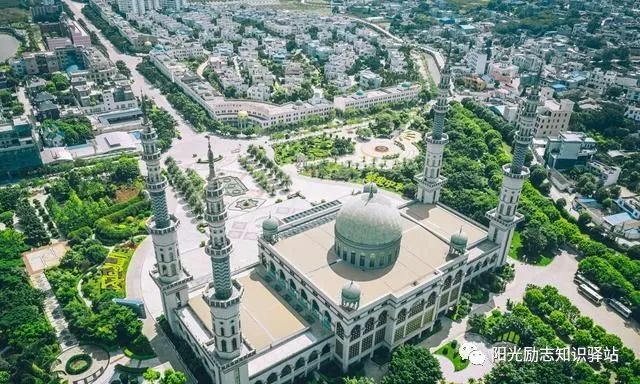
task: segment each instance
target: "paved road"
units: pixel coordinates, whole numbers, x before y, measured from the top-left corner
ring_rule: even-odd
[[[556,287],[562,295],[568,297],[575,306],[580,310],[581,314],[591,317],[595,323],[601,325],[609,332],[615,334],[621,338],[626,346],[632,349],[636,354],[640,354],[640,333],[638,333],[639,325],[633,321],[626,321],[619,316],[606,305],[596,306],[579,293],[576,286],[573,282],[573,277],[579,265],[575,254],[563,250],[553,261],[550,265],[543,267],[529,265],[509,259],[516,265],[516,279],[508,285],[505,292],[491,297],[488,303],[481,305],[474,305],[471,313],[489,313],[493,308],[506,309],[507,300],[522,301],[523,296],[527,285],[532,284],[540,286],[550,285]],[[427,347],[436,347],[449,340],[459,338],[466,332],[468,316],[459,322],[453,322],[447,318],[443,319],[443,329],[422,343]]]
[[[89,29],[98,35],[102,43],[106,48],[110,60],[114,62],[121,60],[126,63],[127,67],[131,70],[132,89],[135,94],[139,94],[143,93],[153,99],[156,105],[167,110],[170,114],[178,123],[177,128],[183,138],[187,138],[193,136],[197,136],[190,126],[170,104],[161,92],[145,79],[135,68],[142,59],[138,56],[134,56],[122,53],[114,47],[98,29],[83,15],[81,11],[85,4],[76,2],[71,0],[65,0],[65,1],[74,14],[77,19],[84,20]]]

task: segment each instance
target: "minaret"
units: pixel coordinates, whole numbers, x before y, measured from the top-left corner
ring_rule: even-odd
[[[209,288],[204,294],[211,310],[216,354],[222,359],[229,360],[239,357],[242,351],[242,337],[240,323],[240,303],[243,292],[242,286],[231,278],[230,258],[232,251],[232,246],[226,234],[225,225],[227,214],[223,199],[223,186],[215,171],[213,152],[209,141],[208,152],[209,173],[205,190],[206,210],[205,216],[209,229],[209,239],[205,249],[206,254],[211,258],[213,281]]]
[[[493,209],[486,213],[486,217],[490,220],[488,235],[489,239],[500,245],[498,265],[504,264],[510,246],[513,233],[516,224],[525,218],[517,210],[520,195],[524,182],[529,176],[529,169],[524,165],[526,154],[533,138],[537,115],[537,109],[539,102],[539,85],[541,73],[539,73],[538,78],[525,100],[521,102],[516,125],[517,129],[514,140],[514,149],[511,163],[503,165],[503,181],[499,199],[498,207]]]
[[[434,111],[434,125],[433,130],[425,135],[425,139],[427,146],[423,171],[421,174],[416,175],[415,179],[417,183],[417,192],[416,199],[427,204],[434,204],[438,203],[440,196],[440,192],[447,179],[441,175],[442,160],[445,146],[448,142],[448,138],[447,134],[443,133],[446,115],[448,111],[449,107],[447,99],[449,95],[451,75],[450,72],[450,52],[451,46],[449,50],[443,70],[438,88],[438,94],[436,103],[433,107]]]
[[[151,199],[153,217],[147,224],[147,229],[152,238],[156,260],[156,268],[153,272],[153,277],[161,291],[162,297],[163,311],[171,327],[175,331],[176,320],[174,311],[187,303],[188,299],[187,283],[191,278],[182,267],[179,252],[177,231],[180,221],[168,211],[166,196],[167,180],[161,172],[160,159],[160,151],[157,145],[157,134],[152,124],[148,119],[143,97],[142,99],[143,114],[143,131],[141,135],[141,140],[143,149],[142,160],[146,163],[147,174],[145,178],[145,187]]]

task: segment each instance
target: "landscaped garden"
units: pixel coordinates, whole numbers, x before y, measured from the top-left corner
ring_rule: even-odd
[[[185,171],[179,168],[176,162],[172,157],[168,157],[165,161],[165,165],[167,166],[167,175],[169,181],[183,197],[195,215],[200,216],[204,211],[203,193],[205,185],[205,181],[198,175],[196,171],[192,169],[188,169]]]
[[[435,351],[434,354],[443,356],[450,360],[454,366],[454,371],[459,371],[465,369],[470,363],[468,359],[462,359],[459,353],[459,346],[457,340],[452,340]]]
[[[337,157],[354,153],[354,143],[351,139],[324,134],[321,135],[308,137],[302,139],[289,141],[273,145],[275,153],[275,159],[278,164],[294,163],[298,161],[299,156],[303,155],[306,161],[311,161],[331,157]]]
[[[509,251],[509,256],[513,259],[529,263],[534,265],[543,266],[549,265],[553,260],[554,255],[550,252],[546,252],[540,255],[533,258],[527,258],[526,251],[522,243],[521,233],[519,231],[515,231],[512,238],[512,242],[511,247]]]

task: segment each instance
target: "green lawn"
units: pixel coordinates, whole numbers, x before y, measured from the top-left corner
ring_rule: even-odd
[[[452,342],[450,342],[437,349],[434,353],[445,357],[453,363],[455,371],[460,371],[466,368],[470,364],[469,360],[462,360],[462,359],[458,352],[459,346],[456,342],[455,348],[452,344]]]
[[[526,258],[523,251],[521,242],[520,233],[516,231],[513,236],[510,250],[509,251],[509,257],[530,264],[540,266],[546,266],[550,264],[553,260],[553,254],[543,254],[539,259],[534,262]]]
[[[514,331],[508,331],[510,332],[506,333],[498,338],[498,341],[503,341],[510,342],[516,344],[518,344],[520,340],[520,335],[518,334]]]

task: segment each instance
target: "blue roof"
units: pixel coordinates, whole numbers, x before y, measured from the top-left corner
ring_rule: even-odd
[[[551,87],[556,90],[561,90],[566,89],[566,86],[562,84],[553,84]]]
[[[624,212],[612,215],[611,215],[604,217],[604,220],[613,225],[617,225],[633,219],[627,212]]]

